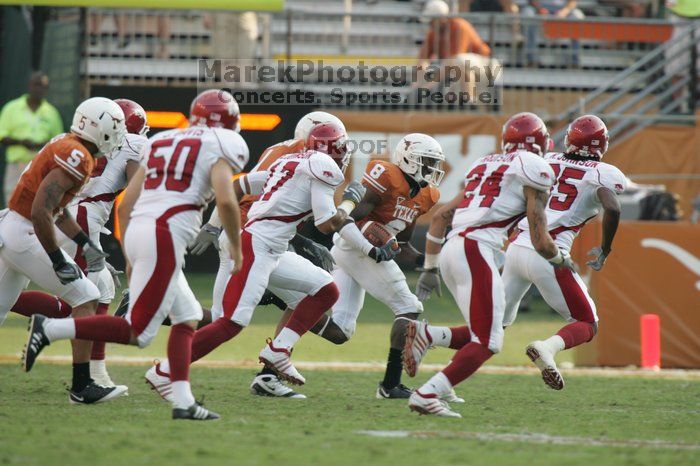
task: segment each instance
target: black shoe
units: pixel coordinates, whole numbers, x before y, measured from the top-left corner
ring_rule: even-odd
[[[172,419],[179,420],[177,419],[192,420],[216,420],[220,419],[220,415],[204,408],[199,402],[196,402],[188,408],[173,408],[172,413]]]
[[[127,287],[122,293],[122,297],[120,302],[113,316],[120,317],[124,317],[128,311],[129,301],[129,290]]]
[[[92,404],[105,402],[122,396],[126,390],[126,386],[105,387],[97,384],[93,381],[80,391],[79,392],[69,391],[69,402],[72,404]]]
[[[380,381],[376,394],[376,399],[407,399],[412,395],[413,390],[409,388],[402,384],[400,384],[395,387],[390,389],[386,389]]]
[[[45,346],[51,345],[44,331],[44,322],[48,319],[44,316],[39,314],[35,314],[30,319],[28,328],[29,332],[27,341],[22,356],[22,364],[25,372],[30,372],[36,359]]]

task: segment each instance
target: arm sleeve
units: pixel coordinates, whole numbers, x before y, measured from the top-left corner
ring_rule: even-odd
[[[314,224],[319,225],[329,220],[335,216],[337,211],[334,200],[334,187],[331,186],[320,180],[312,180],[311,185],[311,198],[312,210],[314,217]]]
[[[249,158],[249,149],[246,143],[241,136],[233,131],[219,128],[214,128],[214,133],[219,143],[221,151],[221,158],[223,158],[229,163],[236,173],[240,173],[248,162]]]
[[[356,225],[354,221],[348,223],[338,231],[339,236],[349,243],[356,249],[361,251],[365,254],[368,254],[374,247],[364,236]]]
[[[72,177],[82,182],[89,174],[91,170],[91,158],[75,145],[69,144],[61,144],[60,142],[54,147],[53,156],[53,160],[55,165],[67,172]]]
[[[138,135],[127,135],[124,140],[122,147],[122,152],[125,156],[128,161],[135,161],[140,163],[142,158],[142,151],[144,146],[147,141],[146,137]]]
[[[329,156],[319,152],[312,154],[308,162],[308,169],[311,175],[311,179],[315,181],[319,181],[333,188],[335,188],[342,184],[344,180],[344,176],[342,172],[335,161]]]
[[[610,164],[597,167],[596,174],[595,184],[609,189],[618,195],[622,194],[628,186],[627,180],[623,173],[618,169]]]
[[[261,194],[265,186],[268,175],[268,171],[260,171],[256,172],[253,172],[246,175],[238,180],[243,191],[245,195],[251,195],[256,196]]]
[[[555,178],[553,170],[549,164],[542,158],[534,154],[527,152],[522,152],[517,159],[517,173],[520,180],[524,185],[542,191],[549,192],[554,182]]]

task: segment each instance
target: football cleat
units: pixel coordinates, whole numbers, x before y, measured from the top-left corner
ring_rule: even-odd
[[[122,385],[123,386],[106,387],[99,385],[93,381],[82,390],[78,392],[69,391],[69,402],[72,404],[93,404],[106,402],[117,398],[126,394],[127,387]]]
[[[380,381],[376,393],[376,399],[408,399],[414,391],[402,384],[397,385],[397,386],[390,389],[385,388]]]
[[[301,385],[305,384],[305,379],[295,368],[290,359],[291,355],[290,351],[283,348],[275,348],[272,344],[272,340],[268,338],[267,343],[261,351],[259,355],[259,361],[265,365],[269,369],[275,372],[279,378],[292,384]]]
[[[406,331],[405,345],[403,352],[403,363],[405,370],[410,377],[414,377],[423,358],[427,352],[432,346],[432,338],[428,332],[428,323],[425,321],[409,321]]]
[[[440,396],[440,400],[450,403],[465,403],[465,400],[457,395],[453,388],[450,391]]]
[[[296,392],[279,380],[277,376],[269,374],[263,374],[255,377],[250,387],[251,394],[259,396],[270,397],[292,398],[299,399],[307,399],[305,395]]]
[[[145,373],[145,379],[147,384],[166,401],[172,403],[174,400],[172,392],[172,386],[169,374],[161,371],[159,362],[155,360],[155,364]]]
[[[199,420],[203,421],[216,420],[220,419],[220,415],[203,407],[201,403],[197,402],[187,408],[173,408],[172,413],[172,419],[177,420]]]
[[[555,390],[562,390],[564,387],[564,381],[558,369],[554,360],[554,356],[545,343],[541,341],[535,341],[526,346],[526,354],[530,359],[541,371],[542,378],[546,385]]]
[[[129,290],[127,287],[122,293],[122,297],[115,311],[114,316],[119,317],[123,317],[127,314],[128,310],[129,302]]]
[[[50,344],[50,343],[44,331],[44,323],[47,319],[44,315],[36,314],[30,318],[28,328],[29,332],[27,341],[22,356],[22,364],[25,372],[30,372],[38,356],[43,349]]]
[[[452,410],[446,402],[441,400],[439,396],[433,393],[427,394],[422,394],[418,389],[409,397],[409,407],[411,411],[415,411],[422,415],[434,415],[442,417],[461,418],[462,416],[458,413]]]

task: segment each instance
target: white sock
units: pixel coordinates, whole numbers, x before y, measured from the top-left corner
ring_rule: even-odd
[[[62,339],[75,339],[76,335],[76,331],[74,319],[70,318],[65,318],[63,319],[47,319],[44,323],[44,331],[50,342]]]
[[[106,372],[106,367],[105,360],[90,360],[90,370],[91,376],[93,376],[97,374],[105,374]]]
[[[285,327],[280,332],[278,336],[274,340],[272,345],[276,348],[280,348],[289,349],[293,347],[300,338],[300,335],[290,329]]]
[[[194,397],[191,391],[190,382],[188,381],[176,381],[172,382],[173,406],[175,408],[181,408],[185,409],[190,407],[195,401]]]
[[[451,331],[449,327],[435,326],[428,326],[428,332],[432,339],[433,345],[441,347],[449,347],[451,341],[452,335]]]
[[[170,370],[169,361],[166,359],[159,363],[159,368],[161,372],[168,374],[170,374]]]
[[[438,372],[422,386],[419,390],[422,394],[426,394],[433,393],[440,395],[450,392],[452,390],[452,386],[448,379],[442,372]]]
[[[555,334],[542,342],[545,343],[553,354],[555,354],[565,349],[565,342],[560,336]]]

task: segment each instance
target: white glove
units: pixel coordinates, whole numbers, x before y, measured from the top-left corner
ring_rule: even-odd
[[[82,247],[82,254],[86,261],[87,265],[86,269],[88,273],[95,272],[99,272],[106,267],[106,263],[105,259],[110,256],[103,251],[91,241],[89,241]]]
[[[438,268],[431,268],[429,269],[421,268],[416,269],[421,272],[416,285],[416,297],[422,302],[428,299],[433,291],[435,291],[438,297],[442,297],[441,284],[441,280]]]
[[[124,272],[120,270],[118,270],[114,267],[108,262],[106,262],[106,267],[109,272],[111,275],[114,282],[114,284],[116,288],[120,288],[121,286],[121,281],[119,277],[119,276],[124,274]]]

